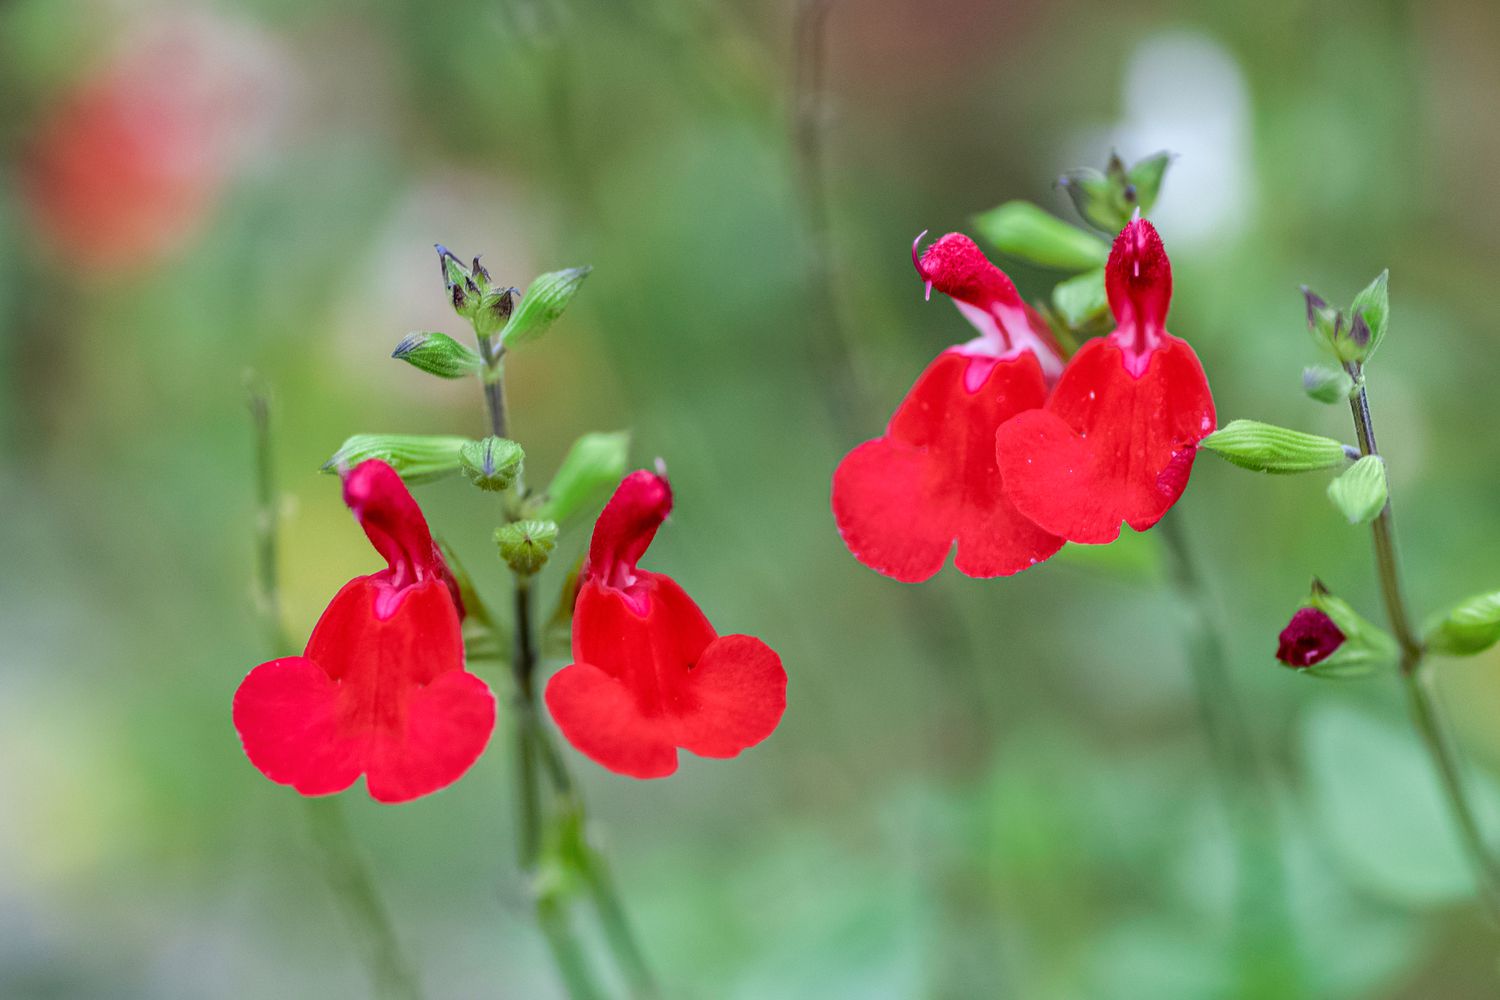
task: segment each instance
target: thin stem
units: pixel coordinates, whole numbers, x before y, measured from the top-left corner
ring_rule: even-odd
[[[323,856],[325,875],[344,908],[346,916],[359,939],[359,947],[372,980],[376,995],[389,1000],[414,1000],[422,995],[416,979],[401,950],[388,914],[364,860],[354,845],[341,800],[331,797],[307,798],[304,802],[312,836]]]
[[[422,995],[417,979],[403,951],[363,856],[358,852],[339,799],[329,797],[302,799],[312,837],[323,856],[325,876],[355,936],[376,995],[389,1000],[415,1000]],[[257,591],[268,646],[274,656],[287,656],[294,651],[282,619],[279,586],[278,542],[280,505],[275,486],[269,396],[264,386],[252,375],[248,388],[254,438],[257,506],[256,517],[256,569]]]
[[[530,871],[535,868],[539,857],[541,830],[541,805],[536,770],[536,751],[534,733],[537,727],[532,689],[532,675],[534,664],[531,639],[530,579],[518,574],[515,578],[514,599],[515,624],[512,668],[515,687],[516,727],[516,744],[518,768],[520,843],[520,860],[523,870]]]
[[[1425,649],[1414,628],[1403,591],[1395,537],[1392,503],[1389,499],[1371,526],[1378,578],[1389,621],[1400,650],[1400,670],[1414,723],[1435,767],[1446,800],[1477,881],[1482,901],[1493,919],[1500,923],[1500,866],[1485,841],[1466,789],[1456,749],[1424,668]],[[1351,411],[1362,456],[1379,455],[1365,380],[1359,363],[1346,366],[1357,387],[1351,399]]]
[[[484,364],[479,373],[484,386],[486,405],[492,435],[501,438],[509,438],[508,409],[504,393],[503,368],[504,347],[491,337],[478,337],[480,352]]]
[[[607,941],[629,980],[633,996],[644,1000],[658,996],[659,992],[644,954],[635,936],[603,856],[585,842],[585,860],[584,871]]]
[[[573,931],[564,903],[554,898],[539,898],[537,905],[538,921],[569,996],[573,1000],[591,1000],[602,995],[595,982],[584,952]]]

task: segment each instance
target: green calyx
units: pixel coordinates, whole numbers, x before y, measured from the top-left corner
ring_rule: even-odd
[[[1327,496],[1351,524],[1368,524],[1380,515],[1389,497],[1384,462],[1378,455],[1367,455],[1362,457],[1328,485]]]
[[[497,529],[495,533],[495,540],[502,557],[513,572],[523,576],[533,575],[545,565],[556,544],[558,525],[552,520],[528,519],[514,522]]]
[[[1341,466],[1349,460],[1344,444],[1336,440],[1253,420],[1237,419],[1200,441],[1200,446],[1243,468],[1277,474],[1291,474]]]
[[[438,479],[457,471],[460,466],[460,455],[464,446],[471,443],[470,439],[458,436],[375,434],[358,434],[349,437],[321,467],[322,471],[340,473],[367,460],[380,460],[391,466],[407,483],[420,483]]]
[[[1330,351],[1342,364],[1362,364],[1372,356],[1385,336],[1389,323],[1388,271],[1384,271],[1356,296],[1347,311],[1335,308],[1306,286],[1302,286],[1309,328],[1319,346]]]
[[[608,491],[617,485],[624,474],[629,450],[629,432],[594,432],[580,436],[570,448],[545,491],[545,497],[538,512],[539,516],[561,523],[601,502]]]
[[[476,353],[447,335],[436,332],[416,332],[408,335],[397,345],[391,357],[403,361],[422,371],[442,378],[455,379],[473,374],[481,367],[482,361]]]
[[[521,473],[524,461],[524,450],[513,440],[492,436],[480,440],[467,442],[460,451],[460,468],[471,483],[486,491],[499,492],[509,489]]]
[[[1352,679],[1367,676],[1377,671],[1394,667],[1398,659],[1397,643],[1387,632],[1361,616],[1347,602],[1328,591],[1321,581],[1314,579],[1305,606],[1314,607],[1327,615],[1345,636],[1345,641],[1334,653],[1305,671],[1314,676],[1333,679]]]
[[[1330,404],[1347,402],[1355,387],[1354,379],[1344,369],[1321,365],[1305,367],[1302,376],[1303,391],[1311,398],[1317,401]]]
[[[1163,151],[1141,160],[1127,168],[1118,155],[1113,154],[1103,173],[1088,167],[1067,172],[1059,178],[1058,184],[1067,194],[1079,213],[1089,224],[1106,233],[1113,235],[1123,229],[1137,210],[1144,214],[1153,208],[1159,195],[1165,173],[1173,154]]]
[[[584,266],[539,275],[528,287],[520,302],[509,315],[499,335],[502,345],[508,349],[542,337],[572,300],[583,280],[591,271],[590,267]]]
[[[1035,205],[1024,201],[1011,201],[975,217],[974,224],[977,231],[1001,252],[1043,267],[1072,272],[1102,267],[1108,258],[1109,247],[1102,239],[1054,216]]]
[[[1424,645],[1430,652],[1452,656],[1471,656],[1484,651],[1500,640],[1500,590],[1470,597],[1429,622],[1424,634]]]

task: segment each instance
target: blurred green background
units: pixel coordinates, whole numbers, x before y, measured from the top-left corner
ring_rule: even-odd
[[[1348,438],[1347,413],[1303,398],[1303,281],[1340,303],[1389,265],[1395,321],[1369,376],[1415,605],[1423,613],[1500,582],[1493,270],[1499,257],[1500,7],[1470,2],[849,2],[818,6],[702,0],[180,4],[13,0],[0,4],[0,497],[0,995],[7,997],[280,997],[360,995],[366,982],[312,852],[298,798],[248,766],[228,719],[233,688],[265,654],[251,596],[253,462],[241,377],[253,366],[276,388],[277,467],[289,500],[283,555],[289,625],[303,636],[339,584],[377,563],[319,464],[354,431],[483,433],[477,386],[430,379],[387,356],[409,330],[463,331],[444,299],[431,243],[475,254],[505,283],[581,262],[596,268],[560,325],[509,364],[514,430],[540,473],[584,430],[633,428],[635,463],[668,460],[679,506],[646,562],[679,578],[721,630],[757,633],[782,653],[791,678],[789,713],[771,740],[730,763],[689,759],[671,780],[635,783],[570,756],[647,948],[670,997],[1365,998],[1495,996],[1498,938],[1482,916],[1392,679],[1323,684],[1278,668],[1270,654],[1313,573],[1378,619],[1367,540],[1323,500],[1324,477],[1256,478],[1205,456],[1178,510],[1206,565],[1233,651],[1233,675],[1279,793],[1262,815],[1278,865],[1245,868],[1199,724],[1183,644],[1188,624],[1151,535],[984,583],[945,572],[920,594],[865,570],[843,549],[826,506],[830,473],[846,449],[875,434],[924,363],[971,331],[945,300],[924,303],[907,254],[916,232],[955,230],[1000,201],[1025,197],[1072,217],[1052,182],[1063,169],[1170,149],[1178,154],[1155,215],[1176,269],[1172,328],[1200,350],[1224,419],[1245,415]],[[499,737],[471,775],[444,793],[396,808],[348,792],[351,821],[432,997],[551,997],[559,992],[513,865],[509,741]],[[1442,687],[1474,764],[1500,763],[1500,656],[1442,665]],[[416,494],[492,596],[503,592],[489,499],[454,479]],[[1015,266],[1023,293],[1043,297],[1057,276]],[[855,352],[847,364],[823,350],[834,330]],[[854,375],[871,407],[835,393]]]

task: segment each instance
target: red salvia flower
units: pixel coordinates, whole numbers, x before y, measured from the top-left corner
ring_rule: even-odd
[[[1089,342],[1071,359],[1043,409],[1025,412],[1002,425],[996,435],[998,463],[1006,495],[1019,511],[1043,529],[1080,543],[1107,543],[1118,537],[1122,520],[1138,531],[1150,529],[1174,503],[1186,486],[1199,441],[1215,428],[1215,410],[1205,374],[1191,346],[1165,331],[1165,320],[1171,293],[1171,267],[1158,233],[1148,221],[1136,218],[1116,238],[1106,268],[1106,292],[1118,326],[1109,336]]]
[[[1346,635],[1324,611],[1311,607],[1303,607],[1296,612],[1288,624],[1280,634],[1276,656],[1282,663],[1297,669],[1305,669],[1325,660],[1340,648],[1346,640]]]
[[[975,340],[944,350],[919,377],[890,420],[885,435],[855,447],[838,466],[832,481],[832,509],[841,535],[856,559],[878,572],[904,582],[920,582],[939,572],[956,543],[955,567],[972,578],[1014,574],[1056,553],[1063,540],[1024,517],[1004,494],[993,447],[996,429],[1019,413],[1043,406],[1047,383],[1063,366],[1047,325],[1023,302],[1012,283],[967,237],[953,232],[934,242],[914,264],[928,286],[946,293],[981,333]]]
[[[636,568],[671,507],[673,498],[667,480],[643,469],[625,477],[596,523],[574,610],[573,663],[556,673],[546,686],[545,702],[563,734],[575,748],[611,771],[643,779],[668,776],[676,770],[679,747],[704,757],[729,758],[767,738],[779,723],[786,704],[786,677],[779,656],[758,638],[742,635],[719,636],[693,600],[668,576]]]
[[[233,719],[249,759],[266,777],[311,796],[343,791],[364,774],[371,797],[383,802],[401,802],[434,792],[454,782],[480,757],[495,725],[495,699],[483,681],[464,670],[464,648],[460,631],[461,607],[453,577],[431,537],[422,512],[393,468],[373,459],[356,466],[343,480],[344,499],[389,567],[371,575],[355,577],[338,592],[314,628],[303,655],[278,658],[255,668],[240,685],[233,703]]]

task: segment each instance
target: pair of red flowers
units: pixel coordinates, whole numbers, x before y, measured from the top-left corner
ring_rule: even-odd
[[[431,793],[457,780],[482,755],[496,722],[495,699],[483,681],[465,670],[460,621],[465,611],[451,572],[432,538],[422,512],[395,470],[381,461],[366,461],[343,478],[344,498],[388,567],[351,581],[339,591],[315,627],[303,654],[260,664],[241,684],[234,699],[233,720],[250,761],[269,778],[311,796],[342,791],[364,774],[372,798],[397,803]],[[675,772],[679,747],[707,757],[730,757],[768,737],[784,712],[786,678],[778,655],[760,640],[744,635],[719,636],[691,598],[670,577],[636,568],[673,502],[667,480],[645,470],[625,477],[596,523],[572,621],[574,661],[548,683],[544,699],[563,733],[575,747],[608,769],[645,779]]]
[[[978,339],[947,349],[920,375],[881,437],[861,444],[844,458],[833,477],[832,506],[838,527],[851,552],[864,564],[899,581],[918,582],[935,575],[956,545],[955,566],[967,576],[989,577],[1015,574],[1052,556],[1066,541],[1093,544],[1113,542],[1123,521],[1139,532],[1151,528],[1177,500],[1186,486],[1199,441],[1215,428],[1214,406],[1204,372],[1192,348],[1164,328],[1171,292],[1171,268],[1159,235],[1148,221],[1136,218],[1115,239],[1105,270],[1106,295],[1117,324],[1113,333],[1086,343],[1066,364],[1045,322],[1022,301],[1011,281],[968,238],[956,233],[939,238],[914,264],[927,285],[948,295],[980,332]]]

